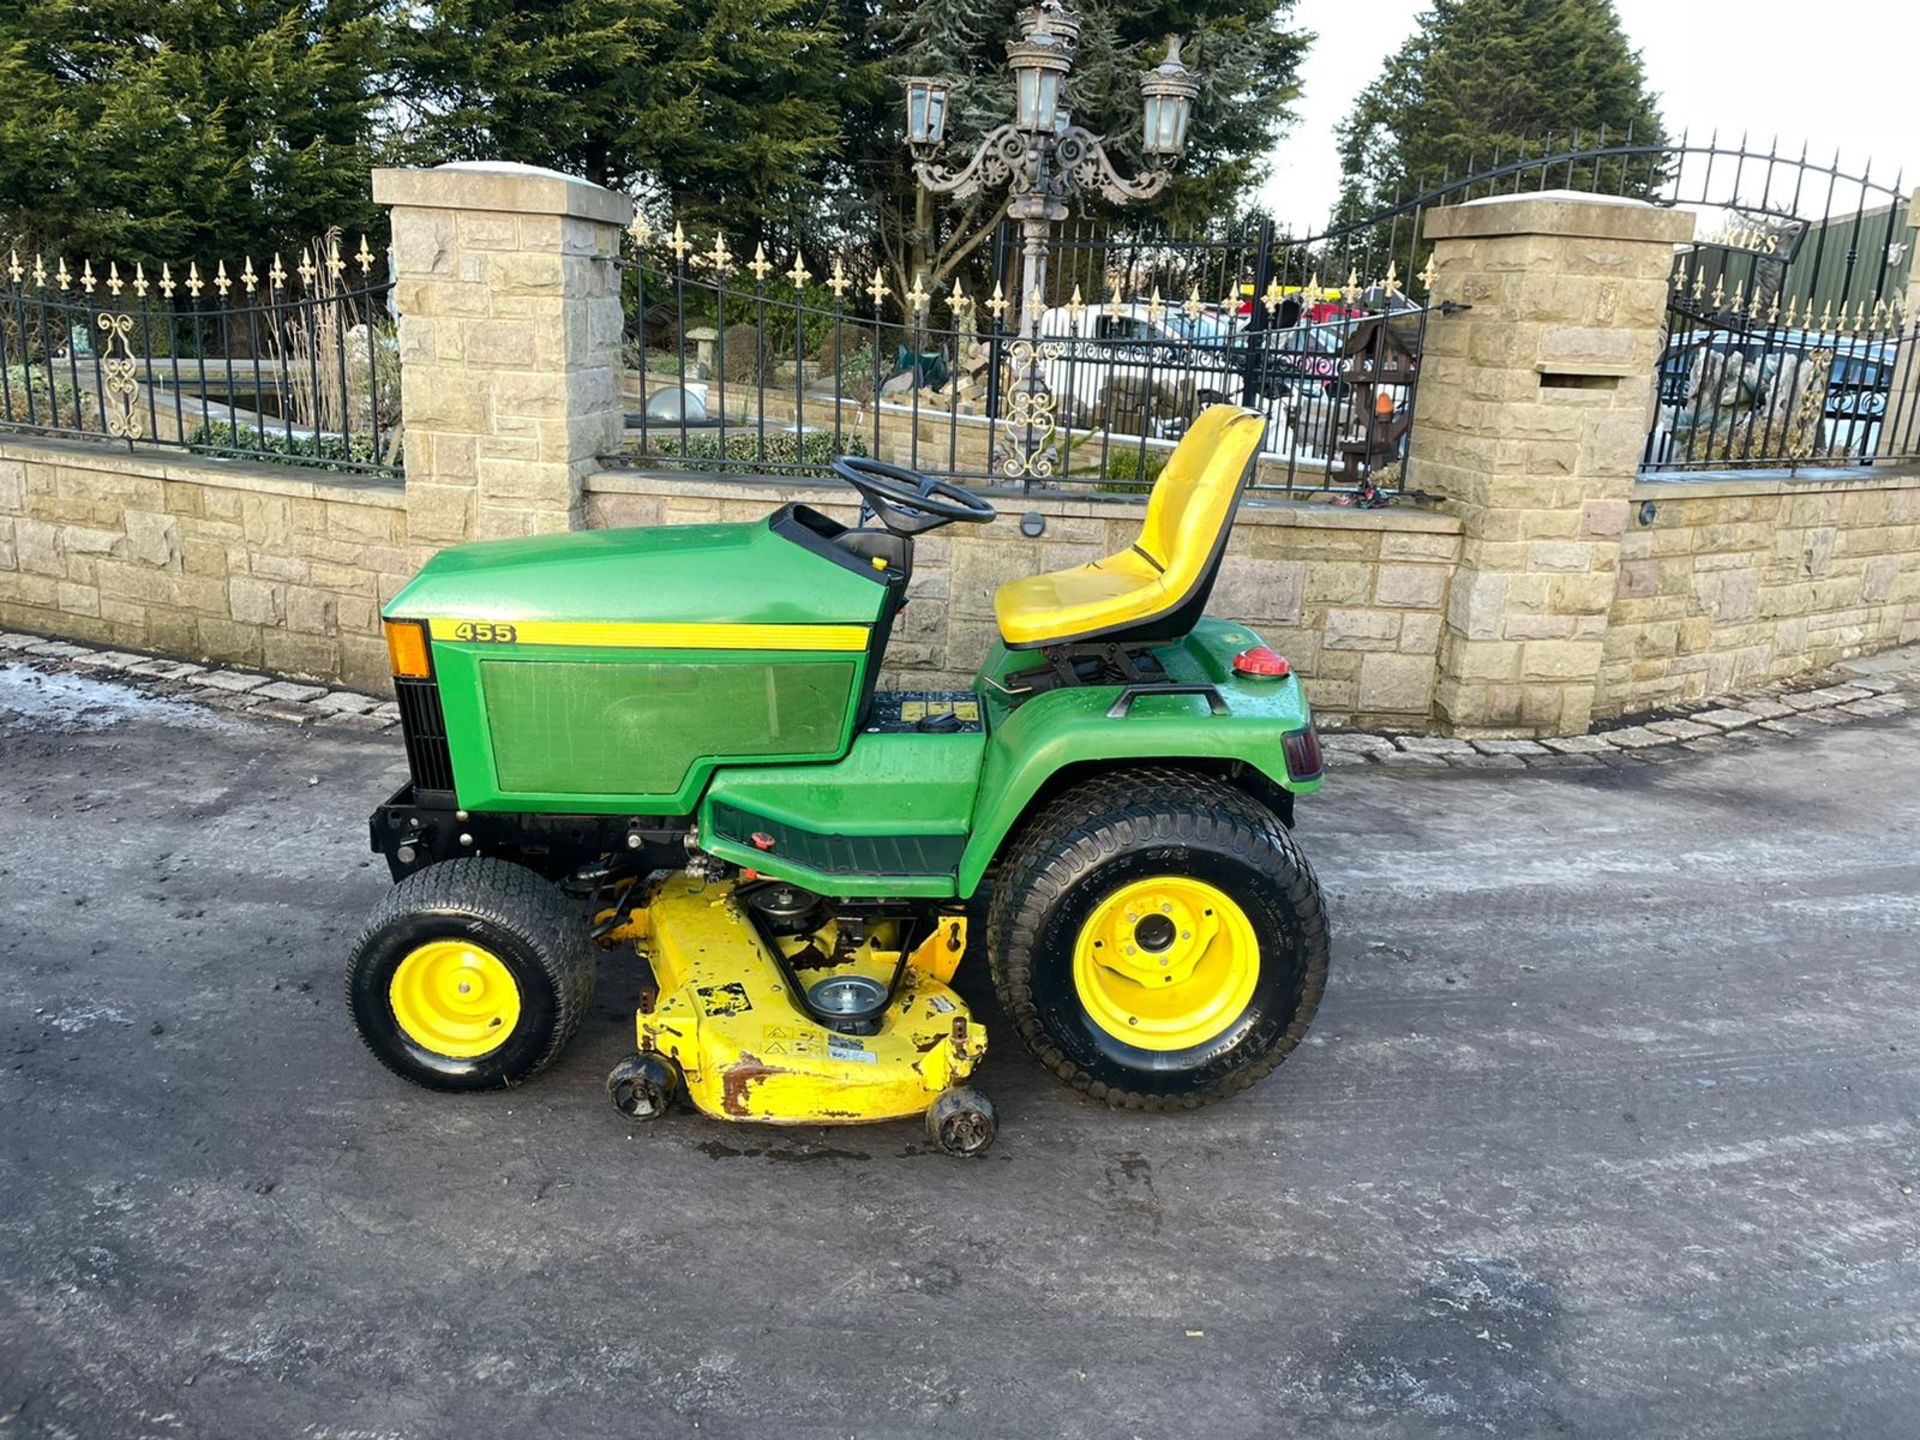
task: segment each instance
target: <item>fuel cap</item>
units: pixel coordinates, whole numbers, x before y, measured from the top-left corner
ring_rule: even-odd
[[[1279,678],[1288,676],[1292,671],[1288,660],[1265,645],[1249,648],[1235,656],[1232,668],[1237,675],[1264,678]]]

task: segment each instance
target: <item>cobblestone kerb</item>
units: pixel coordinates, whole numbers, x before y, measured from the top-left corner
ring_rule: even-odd
[[[1323,732],[1322,744],[1329,767],[1373,764],[1417,770],[1440,768],[1487,771],[1566,768],[1661,762],[1728,749],[1732,745],[1795,738],[1829,726],[1896,716],[1910,709],[1909,691],[1920,691],[1920,645],[1836,666],[1820,675],[1736,695],[1583,735],[1563,738],[1466,740],[1419,734],[1388,734],[1334,729]],[[101,649],[24,632],[0,632],[0,663],[25,663],[36,670],[111,676],[150,694],[170,696],[218,710],[241,712],[294,725],[321,725],[374,734],[397,729],[400,714],[394,702],[356,691],[293,681],[272,674],[197,664],[125,650]]]

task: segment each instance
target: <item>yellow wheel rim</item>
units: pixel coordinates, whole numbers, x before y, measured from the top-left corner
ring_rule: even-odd
[[[1073,976],[1079,1000],[1094,1023],[1109,1034],[1139,1048],[1161,1051],[1187,1049],[1225,1033],[1244,1013],[1258,981],[1261,957],[1253,926],[1241,906],[1215,886],[1188,877],[1162,876],[1130,883],[1105,898],[1086,919],[1075,942]]]
[[[521,999],[511,972],[497,956],[480,946],[461,940],[437,940],[417,947],[402,960],[391,981],[389,995],[395,1020],[410,1039],[428,1050],[450,1058],[464,1059],[483,1055],[499,1047],[512,1034],[520,1014]]]

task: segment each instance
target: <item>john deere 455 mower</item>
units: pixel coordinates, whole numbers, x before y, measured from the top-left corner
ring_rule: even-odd
[[[993,601],[998,631],[970,692],[900,694],[875,688],[888,639],[908,595],[916,537],[943,524],[993,520],[993,506],[962,487],[861,457],[834,463],[878,524],[849,528],[800,503],[751,523],[604,531],[471,544],[437,554],[384,612],[412,779],[371,817],[372,840],[398,881],[372,914],[347,969],[351,1014],[374,1055],[405,1078],[448,1091],[513,1086],[551,1064],[578,1026],[594,983],[596,945],[636,944],[653,973],[637,1004],[636,1049],[607,1079],[614,1104],[631,1118],[657,1117],[681,1094],[716,1118],[807,1125],[925,1116],[934,1142],[954,1154],[984,1151],[995,1133],[993,1107],[966,1084],[986,1051],[987,1032],[949,983],[971,948],[968,902],[988,887],[984,951],[1005,1017],[1040,1061],[1069,1084],[1116,1107],[1187,1108],[1248,1087],[1301,1041],[1325,982],[1328,933],[1319,889],[1290,832],[1294,797],[1319,786],[1320,750],[1299,678],[1245,626],[1203,614],[1264,427],[1258,414],[1220,405],[1198,417],[1154,485],[1137,543],[1103,560],[1003,584]]]

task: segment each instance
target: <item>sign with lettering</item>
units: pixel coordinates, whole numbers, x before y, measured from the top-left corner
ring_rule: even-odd
[[[1731,207],[1714,207],[1700,210],[1694,240],[1695,245],[1718,248],[1785,262],[1793,260],[1809,227],[1805,219]]]

